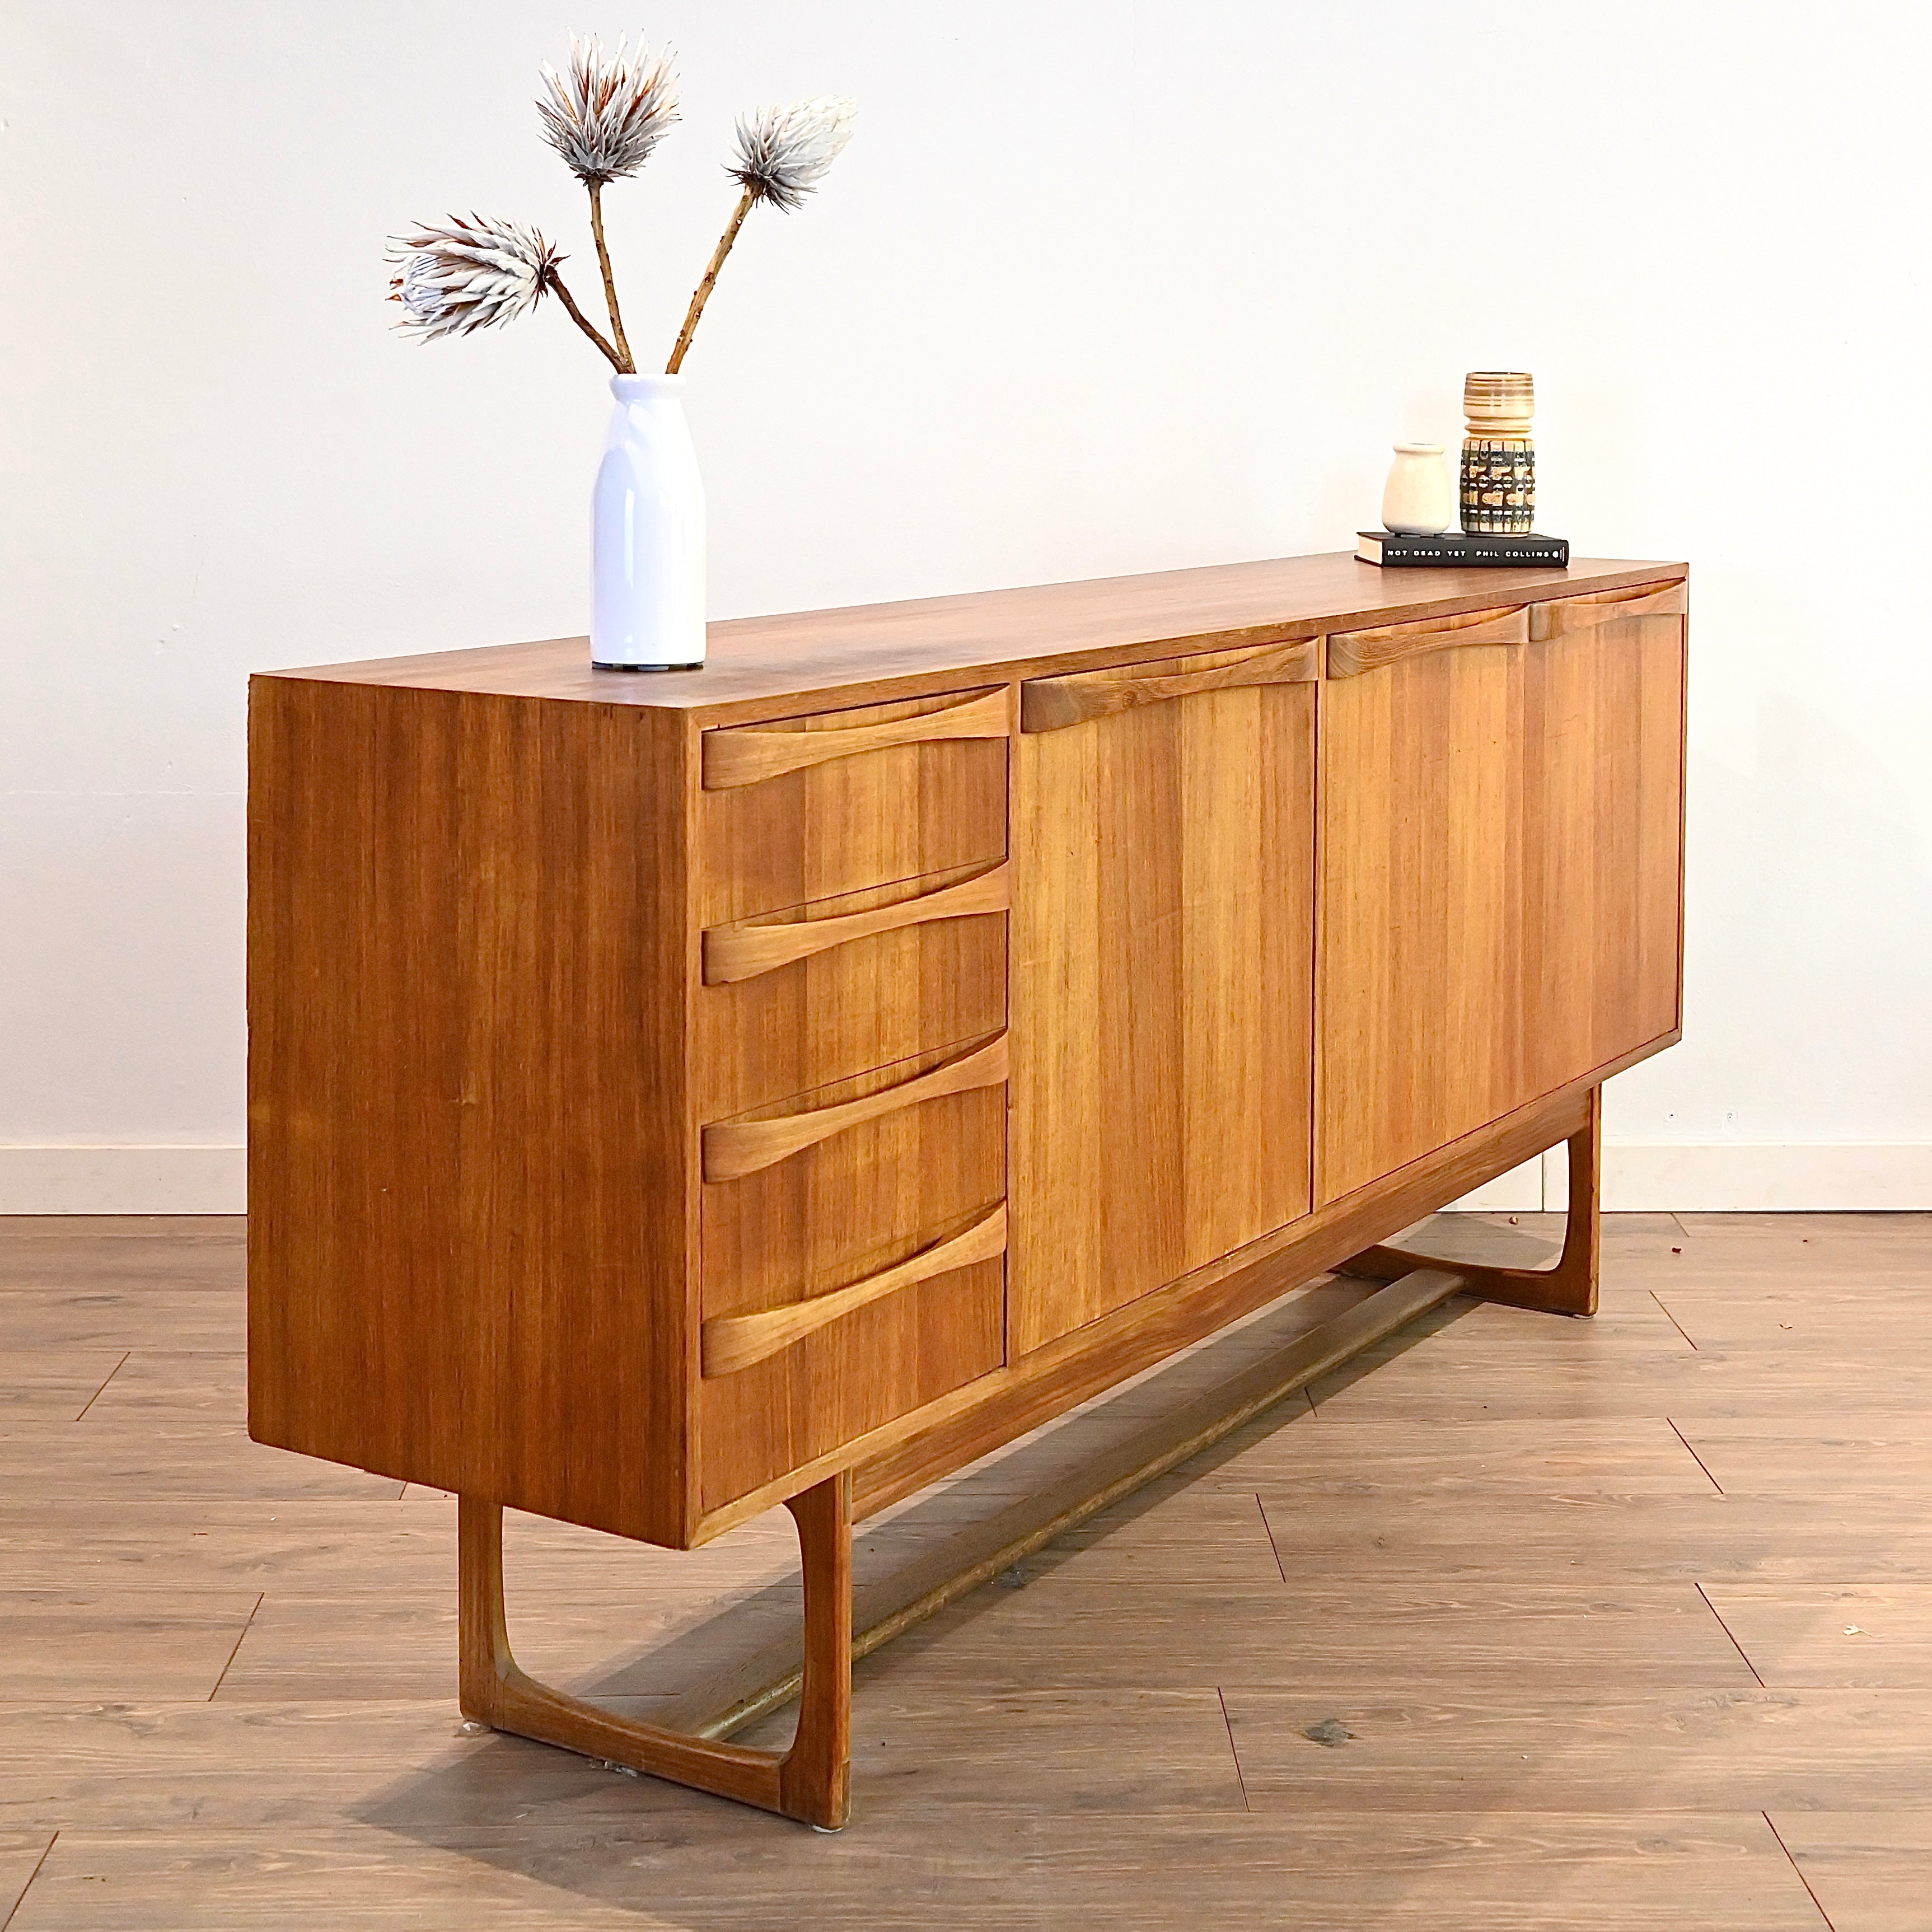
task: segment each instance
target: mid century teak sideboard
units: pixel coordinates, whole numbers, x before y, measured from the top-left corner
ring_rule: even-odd
[[[249,1427],[256,1439],[460,1495],[464,1705],[471,1714],[829,1826],[847,1811],[850,1523],[1331,1268],[1390,1280],[1426,1263],[1378,1244],[1423,1214],[1562,1140],[1573,1152],[1570,1234],[1553,1272],[1459,1268],[1473,1292],[1582,1314],[1594,1306],[1598,1094],[1603,1079],[1679,1036],[1685,566],[1587,560],[1564,570],[1379,571],[1342,554],[714,624],[706,669],[656,676],[592,672],[582,638],[259,675],[250,698]],[[606,1717],[518,1671],[502,1626],[500,1534],[504,1506],[682,1548],[783,1502],[797,1518],[806,1574],[805,1658],[798,1737],[781,1756]]]

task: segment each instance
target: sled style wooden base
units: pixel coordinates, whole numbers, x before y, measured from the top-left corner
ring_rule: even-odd
[[[799,1530],[804,1593],[803,1645],[782,1641],[674,1700],[670,1711],[686,1729],[626,1718],[532,1680],[515,1664],[504,1618],[502,1508],[466,1496],[459,1502],[461,1707],[472,1720],[832,1830],[848,1818],[850,1664],[1085,1521],[1460,1293],[1551,1312],[1593,1315],[1598,1300],[1600,1089],[1591,1091],[1586,1124],[1569,1141],[1570,1205],[1558,1261],[1545,1270],[1426,1258],[1391,1246],[1376,1245],[1334,1271],[1386,1284],[1356,1306],[1310,1330],[1204,1399],[1183,1406],[1054,1488],[957,1535],[868,1588],[856,1634],[851,1570],[851,1472],[842,1471],[788,1501]],[[783,1754],[733,1745],[724,1738],[796,1696],[801,1707],[794,1742]]]
[[[466,1717],[492,1727],[558,1746],[835,1831],[848,1818],[851,1640],[850,1474],[842,1471],[788,1501],[800,1535],[804,1592],[804,1650],[799,1720],[792,1745],[782,1754],[712,1741],[616,1715],[532,1680],[517,1666],[508,1641],[504,1612],[501,1507],[466,1495],[459,1499],[460,1676],[461,1708]]]
[[[1335,1272],[1359,1279],[1391,1281],[1418,1268],[1450,1268],[1462,1277],[1467,1292],[1488,1300],[1546,1312],[1593,1316],[1598,1310],[1600,1233],[1600,1197],[1601,1087],[1590,1090],[1586,1124],[1568,1140],[1569,1198],[1564,1241],[1557,1262],[1547,1269],[1526,1269],[1434,1260],[1408,1250],[1386,1245],[1374,1246],[1340,1264]]]
[[[861,1601],[862,1624],[856,1630],[850,1574],[850,1472],[828,1479],[788,1502],[799,1526],[806,1598],[802,1658],[796,1639],[774,1643],[671,1702],[669,1726],[626,1719],[530,1679],[514,1662],[504,1618],[501,1508],[466,1496],[459,1503],[462,1710],[478,1722],[835,1830],[848,1816],[850,1664],[1024,1559],[1058,1536],[1148,1484],[1467,1289],[1464,1269],[1456,1268],[1414,1266],[1351,1310],[1312,1329],[1205,1396],[1182,1406],[1058,1484],[960,1533],[868,1588]],[[782,1754],[730,1745],[722,1740],[796,1696],[802,1712],[791,1749]]]

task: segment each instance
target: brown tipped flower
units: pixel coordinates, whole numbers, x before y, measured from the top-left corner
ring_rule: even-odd
[[[508,221],[488,220],[474,214],[467,220],[452,215],[446,226],[421,226],[413,235],[393,238],[388,259],[396,268],[390,283],[390,298],[402,304],[404,330],[422,340],[466,334],[517,319],[532,310],[554,280],[556,264],[563,258],[538,231]]]
[[[536,103],[545,137],[583,183],[591,189],[637,172],[678,116],[677,82],[668,47],[654,54],[640,38],[634,53],[627,53],[623,37],[608,55],[596,35],[581,40],[572,34],[567,74],[560,76],[547,64],[541,69],[548,92]]]
[[[820,182],[850,138],[856,104],[850,99],[826,95],[780,108],[760,109],[740,116],[736,124],[736,151],[727,170],[755,202],[766,202],[786,211],[796,209]]]

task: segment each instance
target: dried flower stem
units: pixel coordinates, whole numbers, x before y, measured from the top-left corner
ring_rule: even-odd
[[[611,363],[618,374],[635,373],[584,315],[554,268],[545,277],[545,286],[556,295],[571,318]]]
[[[601,206],[602,182],[592,182],[588,184],[592,226],[616,351],[613,358],[620,373],[634,374],[636,368],[624,332],[605,236]]]
[[[722,265],[735,242],[742,224],[757,197],[748,187],[744,192],[722,235],[704,276],[694,293],[688,312],[667,367],[667,374],[677,374]]]

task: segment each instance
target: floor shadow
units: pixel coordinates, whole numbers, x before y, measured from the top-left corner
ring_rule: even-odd
[[[650,1778],[634,1777],[546,1745],[458,1729],[452,1708],[451,1748],[442,1760],[387,1785],[353,1811],[358,1821],[598,1902],[665,1919],[666,1897],[640,1882],[640,1873],[728,1843],[734,1873],[769,1862],[774,1880],[815,1841],[799,1826]],[[860,1587],[891,1574],[946,1538],[1041,1490],[1374,1292],[1376,1284],[1321,1278],[860,1528],[854,1544],[855,1581]],[[566,1688],[644,1716],[730,1659],[748,1654],[797,1627],[801,1595],[796,1568],[770,1585],[737,1596],[704,1626],[611,1659]],[[1017,1568],[903,1635],[854,1673],[857,1691],[892,1658],[908,1661],[999,1601],[1000,1589],[1043,1576],[1273,1434],[1311,1419],[1309,1402],[1297,1394],[1088,1521],[1070,1541],[1048,1545]],[[1340,1372],[1351,1378],[1404,1353],[1467,1315],[1476,1304],[1458,1298],[1412,1324]],[[766,1748],[783,1748],[794,1718],[782,1711],[740,1738]],[[1548,1246],[1526,1238],[1508,1253],[1513,1262]]]

